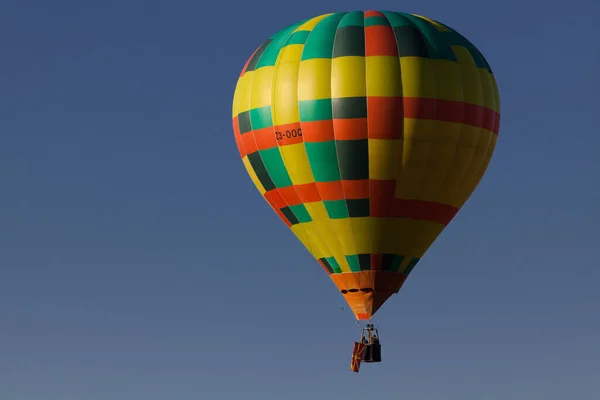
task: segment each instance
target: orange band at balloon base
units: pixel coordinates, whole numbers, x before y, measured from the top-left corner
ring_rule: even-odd
[[[341,292],[358,320],[369,320],[377,311],[389,297],[398,292],[407,278],[406,274],[397,272],[377,270],[369,270],[357,272],[332,274],[330,277]]]

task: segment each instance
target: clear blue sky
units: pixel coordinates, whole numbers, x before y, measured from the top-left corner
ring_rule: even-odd
[[[359,398],[430,400],[542,400],[591,399],[600,397],[600,269],[598,265],[600,182],[598,119],[600,52],[599,4],[593,0],[561,2],[501,0],[368,1],[240,2],[179,2],[113,1],[31,2],[6,0],[0,9],[0,400],[307,400]],[[319,266],[256,192],[240,162],[231,127],[231,101],[236,80],[246,59],[259,44],[282,27],[316,14],[355,9],[391,9],[427,15],[459,30],[480,48],[496,73],[503,105],[500,138],[488,172],[474,195],[420,263],[402,290],[377,313],[384,345],[384,363],[365,366],[357,376],[349,371],[351,346],[358,333],[352,314]],[[311,289],[298,297],[294,284]]]

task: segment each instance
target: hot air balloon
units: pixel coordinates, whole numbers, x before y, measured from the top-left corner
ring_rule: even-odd
[[[244,66],[238,80],[233,99],[233,126],[236,143],[245,168],[262,196],[319,263],[341,293],[358,320],[369,320],[390,296],[398,292],[417,263],[471,195],[488,167],[498,136],[500,103],[496,81],[488,63],[479,50],[461,34],[444,24],[419,15],[386,11],[353,11],[324,14],[292,25],[276,33],[256,49]],[[373,325],[368,324],[368,336],[372,337]]]

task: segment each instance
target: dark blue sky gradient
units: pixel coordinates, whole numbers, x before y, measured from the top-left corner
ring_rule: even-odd
[[[600,395],[600,300],[598,263],[600,182],[598,119],[600,52],[597,1],[576,0],[565,3],[534,1],[404,1],[206,2],[87,1],[67,2],[4,1],[0,13],[0,400],[263,400],[348,399],[371,395],[372,399],[511,400],[594,399]],[[349,371],[350,351],[358,333],[353,316],[323,271],[257,193],[240,162],[231,127],[231,102],[236,80],[246,59],[261,42],[284,26],[320,13],[358,9],[390,9],[426,15],[459,30],[483,52],[497,76],[502,102],[501,136],[488,172],[474,195],[421,261],[402,290],[377,313],[385,352],[383,364],[365,366],[357,376]]]

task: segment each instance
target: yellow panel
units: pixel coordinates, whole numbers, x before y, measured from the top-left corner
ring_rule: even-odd
[[[453,46],[451,47],[456,57],[459,64],[476,65],[474,60],[469,50],[463,46]]]
[[[430,149],[429,156],[429,161],[426,168],[418,197],[422,200],[427,201],[438,201],[439,195],[443,190],[444,184],[452,166],[456,151],[457,144],[433,142]]]
[[[368,96],[379,96],[383,97],[402,96],[402,82],[400,70],[400,66],[398,57],[392,56],[370,56],[365,58],[366,62],[366,83]]]
[[[402,150],[403,140],[399,139],[390,140],[376,139],[369,139],[368,149],[369,155],[369,179],[386,180],[395,179],[400,168],[402,157]]]
[[[463,101],[472,104],[482,106],[484,105],[483,88],[478,69],[475,65],[459,64],[459,68],[462,85],[463,97]]]
[[[410,257],[421,257],[445,227],[443,224],[427,221],[415,220],[404,218],[389,218],[385,220],[388,231],[382,242],[381,252],[402,255]]]
[[[295,32],[300,31],[306,31],[304,30],[310,31],[322,20],[328,16],[332,14],[330,13],[322,15],[312,18],[303,24],[298,27],[295,31]]]
[[[412,15],[428,22],[431,24],[441,32],[447,32],[450,30],[447,28],[443,25],[427,17],[416,14],[412,14]]]
[[[352,227],[350,224],[350,218],[344,218],[340,219],[330,219],[330,223],[333,228],[333,230],[337,233],[337,237],[342,247],[344,254],[349,255],[357,254],[357,253],[352,232]]]
[[[272,97],[272,90],[274,67],[264,67],[254,71],[254,77],[251,83],[250,90],[250,108],[252,109],[271,105]]]
[[[482,68],[477,69],[479,72],[480,82],[482,86],[482,99],[484,107],[494,110],[496,110],[495,97],[493,83],[491,74],[486,70]]]
[[[350,97],[362,97],[366,96],[365,67],[365,57],[359,56],[346,56],[332,59],[331,74],[331,98]]]
[[[304,223],[293,225],[290,228],[312,255],[317,259],[324,257],[328,257],[333,256],[327,250],[321,238],[316,230],[314,222],[308,222]]]
[[[435,59],[430,61],[433,63],[433,68],[435,71],[435,79],[436,91],[435,98],[444,100],[463,101],[463,92],[461,82],[460,68],[457,62],[452,61]]]
[[[368,217],[361,217],[359,218],[349,218],[350,224],[355,245],[356,254],[376,254],[379,246],[376,240],[378,237],[378,229],[381,225],[376,218]]]
[[[479,138],[479,142],[472,159],[471,164],[465,175],[462,179],[461,188],[460,187],[461,193],[466,199],[475,188],[475,184],[479,176],[479,172],[486,160],[491,139],[494,135],[490,132],[482,129]]]
[[[462,145],[457,147],[451,169],[449,169],[447,178],[443,189],[438,197],[438,201],[442,203],[451,205],[455,207],[461,207],[464,202],[464,192],[460,188],[463,178],[471,166],[471,162],[473,158],[476,148]]]
[[[338,233],[332,225],[322,201],[319,202],[305,203],[304,204],[311,217],[315,223],[319,233],[322,236],[343,272],[351,271],[345,256],[346,253],[341,243],[339,240]]]
[[[433,60],[419,57],[414,57],[401,57],[400,60],[402,80],[402,84],[403,96],[408,97],[425,97],[436,98],[436,77],[433,66]]]
[[[265,188],[263,186],[258,178],[249,161],[247,156],[244,156],[242,159],[244,165],[252,181],[255,185],[263,197],[266,192]]]
[[[431,146],[431,142],[427,141],[409,140],[405,139],[402,160],[402,165],[396,179],[395,197],[405,199],[417,199],[422,185],[425,169],[427,168],[428,158]]]
[[[283,64],[279,64],[275,74],[274,99],[272,106],[273,122],[274,126],[292,123],[299,122],[299,113],[297,103],[297,97],[298,63],[288,62]]]
[[[277,64],[280,66],[284,63],[290,62],[293,63],[296,68],[301,58],[304,46],[303,44],[291,44],[293,45],[288,45],[283,48],[280,53]]]
[[[236,98],[236,106],[235,108],[238,112],[234,115],[237,115],[245,111],[250,110],[250,99],[249,92],[254,73],[253,71],[245,73],[242,77],[239,78],[235,94]]]
[[[294,185],[300,185],[314,182],[314,178],[307,156],[304,144],[301,143],[279,147],[284,163]]]
[[[300,62],[298,79],[298,92],[299,100],[304,100],[323,99],[331,97],[331,59],[325,59],[319,58],[317,59],[304,60]]]
[[[441,121],[427,119],[409,118],[404,118],[404,139],[407,140],[429,141],[438,139]]]

